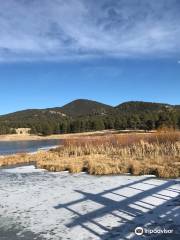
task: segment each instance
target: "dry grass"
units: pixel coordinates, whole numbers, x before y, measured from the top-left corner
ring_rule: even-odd
[[[46,152],[40,152],[34,155],[21,155],[12,157],[8,157],[0,160],[0,165],[6,165],[21,162],[28,162],[35,160],[37,164],[37,167],[46,169],[50,171],[62,171],[67,170],[72,173],[76,173],[84,171],[88,172],[90,174],[98,175],[119,174],[130,173],[134,175],[153,174],[162,178],[175,178],[180,177],[180,133],[173,131],[162,131],[164,132],[141,134],[132,133],[128,134],[116,134],[104,136],[86,136],[73,139],[64,140],[64,145],[56,149]]]
[[[23,153],[21,154],[20,152],[20,154],[5,156],[7,157],[1,157],[0,160],[0,167],[13,165],[27,163],[32,162],[31,156],[28,154]]]

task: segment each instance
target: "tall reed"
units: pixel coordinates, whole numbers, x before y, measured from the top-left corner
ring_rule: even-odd
[[[173,178],[180,177],[180,132],[170,131],[141,134],[129,133],[131,134],[116,134],[104,136],[86,136],[64,140],[64,145],[46,152],[42,152],[32,155],[28,155],[9,157],[0,160],[0,164],[3,165],[12,164],[13,160],[16,164],[19,158],[19,162],[26,161],[24,162],[32,161],[36,161],[37,167],[46,169],[50,171],[62,171],[67,170],[72,173],[77,173],[82,171],[86,171],[90,174],[100,175],[115,174],[121,174],[130,173],[134,175],[149,174],[153,174],[159,177],[168,178]]]

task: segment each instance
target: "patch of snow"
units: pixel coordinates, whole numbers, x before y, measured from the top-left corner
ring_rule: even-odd
[[[43,172],[46,170],[42,169],[38,169],[34,167],[36,166],[32,165],[27,165],[29,166],[24,166],[12,168],[2,169],[2,172],[13,173],[32,173]]]
[[[38,151],[46,151],[51,149],[55,149],[59,147],[59,145],[54,145],[56,146],[49,146],[38,148]]]
[[[174,229],[180,233],[180,209],[179,202],[180,184],[180,179],[174,180],[160,180],[152,176],[105,176],[99,177],[86,174],[70,174],[67,172],[56,173],[42,172],[32,166],[27,166],[14,169],[0,170],[0,216],[11,220],[6,223],[10,230],[15,224],[22,227],[25,231],[29,231],[48,240],[77,240],[84,240],[135,239],[140,239],[136,237],[134,231],[137,226],[147,226],[151,228],[159,226],[163,228]],[[27,172],[26,176],[18,177],[21,172]],[[38,172],[38,174],[29,174],[33,172]],[[5,221],[2,222],[6,225]]]

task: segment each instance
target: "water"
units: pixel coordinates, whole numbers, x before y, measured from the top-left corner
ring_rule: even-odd
[[[9,142],[0,141],[0,155],[5,155],[19,153],[25,153],[25,152],[29,153],[34,152],[41,149],[48,149],[52,147],[60,145],[62,142],[62,140],[50,139],[52,140],[42,140],[24,141],[7,141]]]

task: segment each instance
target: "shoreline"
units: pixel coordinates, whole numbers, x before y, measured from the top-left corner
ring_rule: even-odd
[[[31,141],[44,140],[48,140],[57,139],[57,140],[70,138],[75,137],[85,136],[97,134],[105,134],[115,132],[113,131],[103,132],[101,131],[97,131],[95,132],[91,132],[77,133],[59,134],[55,134],[46,136],[34,135],[28,135],[30,134],[25,135],[11,134],[4,135],[0,135],[0,141]]]
[[[146,132],[143,130],[105,130],[101,131],[86,132],[78,133],[74,133],[60,134],[56,134],[45,136],[35,135],[25,134],[27,135],[10,134],[4,135],[0,135],[0,142],[17,141],[29,141],[46,140],[60,140],[73,138],[80,137],[88,136],[99,135],[118,134],[122,134],[135,133],[139,134],[150,133],[154,133],[157,131],[150,131]]]
[[[36,141],[40,140],[38,141],[45,140],[59,140],[68,138],[70,136],[66,136],[70,134],[65,135],[67,134],[59,134],[57,135],[44,136],[32,135],[0,135],[0,142],[18,141]]]

